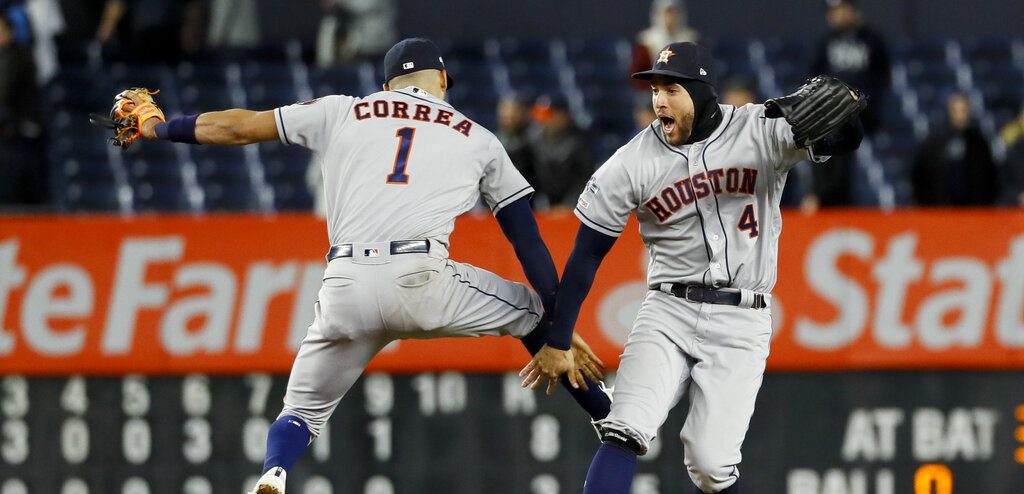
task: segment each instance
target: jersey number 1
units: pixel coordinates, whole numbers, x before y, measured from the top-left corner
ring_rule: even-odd
[[[754,212],[753,204],[747,204],[744,209],[739,220],[738,225],[739,230],[744,231],[749,231],[749,237],[752,238],[757,237],[759,233],[757,221]]]
[[[412,127],[404,127],[396,130],[396,135],[399,139],[399,144],[394,163],[392,173],[387,176],[387,184],[408,184],[409,180],[409,175],[405,172],[416,129]]]

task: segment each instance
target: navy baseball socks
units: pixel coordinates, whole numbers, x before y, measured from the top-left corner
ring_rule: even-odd
[[[574,389],[566,377],[559,380],[562,385],[571,395],[574,399],[591,417],[595,421],[603,419],[609,414],[611,401],[609,395],[596,384],[586,378],[590,390]],[[519,340],[533,356],[544,346],[543,330],[535,330]],[[537,328],[542,328],[542,322]]]
[[[586,477],[583,494],[629,494],[636,467],[637,457],[635,453],[615,444],[602,443],[594,457]]]
[[[264,473],[276,467],[282,468],[286,471],[290,470],[311,442],[312,436],[307,426],[303,420],[294,416],[281,416],[269,428],[267,439],[267,448],[264,465]]]

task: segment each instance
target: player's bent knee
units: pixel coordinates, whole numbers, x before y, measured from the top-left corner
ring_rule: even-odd
[[[323,427],[326,423],[328,417],[323,417],[318,414],[312,414],[307,411],[291,408],[286,406],[277,417],[278,420],[285,417],[295,417],[301,420],[313,438],[318,437]]]
[[[699,463],[688,465],[688,473],[692,481],[702,492],[709,493],[715,493],[725,489],[735,483],[738,478],[739,472],[735,465],[717,466],[703,465]]]

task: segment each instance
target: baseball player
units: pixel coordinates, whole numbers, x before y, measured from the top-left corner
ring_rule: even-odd
[[[394,339],[510,335],[521,338],[543,370],[531,383],[535,388],[547,381],[549,395],[560,373],[568,373],[569,390],[595,420],[608,414],[609,398],[597,387],[586,386],[601,379],[599,361],[584,343],[563,331],[564,340],[549,338],[541,316],[553,307],[558,275],[527,201],[534,190],[517,171],[496,137],[443,100],[451,82],[436,44],[419,37],[400,41],[386,54],[384,91],[361,97],[334,95],[262,112],[237,109],[165,120],[148,91],[128,91],[119,95],[111,115],[116,144],[129,145],[137,137],[206,144],[239,145],[277,139],[311,149],[320,160],[325,184],[328,233],[331,245],[313,321],[293,363],[281,414],[269,429],[264,474],[251,492],[258,494],[284,494],[286,473],[320,430],[374,355]],[[522,284],[507,281],[487,271],[448,259],[449,238],[457,216],[473,207],[481,196],[499,221],[536,293]]]
[[[680,437],[684,445],[686,471],[701,492],[738,493],[740,451],[763,377],[771,333],[771,290],[775,282],[778,241],[781,228],[779,203],[788,170],[800,160],[824,161],[826,155],[852,152],[863,137],[856,117],[866,101],[836,78],[817,77],[791,96],[738,107],[717,104],[714,60],[704,48],[692,43],[673,43],[661,50],[651,70],[634,74],[634,78],[649,81],[657,120],[622,147],[597,170],[581,194],[574,212],[581,224],[558,291],[552,333],[571,332],[599,264],[622,231],[631,212],[635,212],[650,258],[648,280],[650,287],[626,343],[616,381],[610,415],[596,423],[602,444],[591,463],[583,493],[629,493],[637,456],[645,454],[668,413],[685,394],[691,404]],[[532,377],[536,371],[532,361],[522,372]]]

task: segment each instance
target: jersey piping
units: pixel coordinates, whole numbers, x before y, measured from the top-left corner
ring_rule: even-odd
[[[723,234],[723,238],[725,242],[725,257],[726,269],[728,276],[728,281],[727,286],[731,286],[733,282],[733,278],[730,263],[728,238],[722,217],[717,194],[713,194],[716,208],[716,212]],[[708,148],[715,142],[724,135],[728,127],[731,123],[736,111],[730,112],[730,117],[722,129],[722,131],[701,150],[701,158],[706,176],[709,174],[705,156]]]
[[[698,205],[698,203],[695,198],[694,207],[701,225],[701,231],[706,253],[709,264],[712,260],[711,250],[706,233],[706,228],[703,216]],[[689,158],[685,154],[669,145],[659,134],[653,123],[652,122],[651,127],[652,132],[661,144],[670,151],[682,157],[686,160],[688,177],[689,175]],[[705,279],[708,270],[705,270]]]

